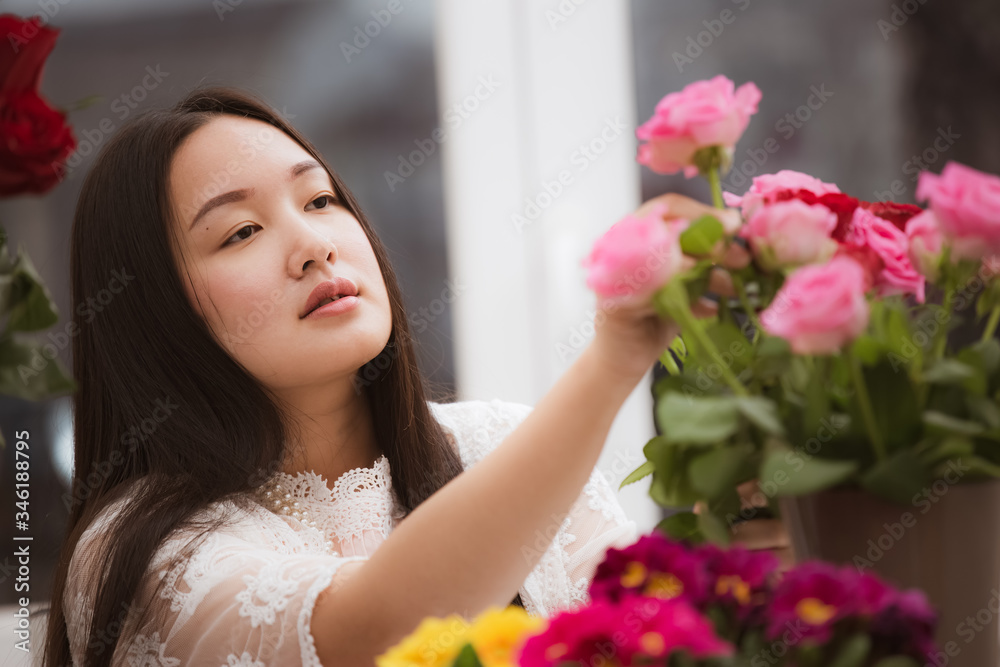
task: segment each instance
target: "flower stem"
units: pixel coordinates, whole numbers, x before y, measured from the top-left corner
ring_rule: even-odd
[[[1000,323],[1000,304],[996,304],[992,310],[981,340],[984,342],[992,338],[996,330],[998,323]]]
[[[693,315],[687,307],[674,308],[674,317],[679,320],[682,330],[689,332],[703,349],[718,363],[722,376],[728,386],[739,396],[748,396],[749,393],[746,388],[733,373],[730,367],[722,361],[722,357],[714,343],[699,326]]]
[[[722,194],[721,182],[719,170],[717,166],[709,169],[706,175],[710,185],[713,202],[713,206],[720,209],[726,208]]]
[[[950,281],[945,286],[945,290],[942,307],[947,316],[935,334],[933,343],[932,358],[936,360],[942,359],[946,351],[947,341],[947,325],[950,320],[952,314],[951,309],[955,290]]]
[[[883,461],[887,458],[883,442],[875,420],[874,414],[859,361],[853,354],[848,352],[847,356],[852,378],[854,384],[863,418],[870,438],[878,460]]]
[[[742,279],[735,274],[731,274],[731,279],[739,300],[750,321],[754,328],[752,343],[756,343],[759,337],[762,328],[756,312],[749,300]]]

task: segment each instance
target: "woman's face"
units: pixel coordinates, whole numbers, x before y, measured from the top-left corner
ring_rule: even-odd
[[[300,145],[282,131],[262,121],[223,115],[195,131],[178,149],[170,169],[170,193],[182,248],[176,250],[190,274],[190,282],[182,270],[182,281],[193,306],[228,353],[262,383],[275,390],[313,386],[351,378],[362,365],[377,356],[389,339],[392,323],[388,295],[374,252],[358,220],[340,203],[329,175]],[[318,284],[336,278],[348,278],[358,289],[358,302],[350,311],[324,318],[303,318],[310,293]],[[245,190],[242,196],[225,194]]]

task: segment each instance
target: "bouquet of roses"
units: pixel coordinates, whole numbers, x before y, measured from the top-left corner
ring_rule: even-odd
[[[456,615],[447,619],[425,619],[416,631],[376,661],[379,667],[426,666],[548,667],[582,665],[747,666],[758,665],[916,667],[935,655],[933,636],[937,618],[920,591],[897,591],[874,575],[817,561],[805,563],[779,576],[776,558],[765,552],[752,552],[743,548],[721,549],[710,542],[697,545],[668,538],[656,530],[625,549],[609,548],[588,590],[589,604],[558,613],[548,620],[532,617],[519,608],[489,609],[469,624]]]
[[[585,261],[588,284],[609,307],[636,299],[651,301],[659,313],[678,322],[682,332],[660,359],[670,374],[654,386],[659,434],[643,447],[647,459],[622,485],[653,475],[650,494],[660,505],[681,507],[699,504],[709,511],[675,514],[663,527],[679,537],[697,532],[724,543],[742,508],[736,486],[754,479],[767,481],[767,497],[804,494],[838,486],[858,486],[885,498],[906,504],[927,484],[959,464],[966,480],[1000,476],[1000,345],[994,337],[1000,317],[1000,178],[949,162],[941,174],[921,173],[916,196],[930,208],[887,202],[864,202],[842,193],[837,186],[793,170],[758,176],[742,197],[721,192],[721,175],[730,168],[734,147],[756,109],[761,93],[751,82],[737,88],[720,75],[663,97],[650,120],[638,128],[639,162],[660,173],[702,174],[711,185],[715,210],[692,220],[672,213],[659,199],[617,223],[597,241]],[[751,258],[742,268],[729,270],[735,300],[722,299],[711,316],[697,316],[716,264],[739,244]],[[958,349],[949,349],[947,332],[956,326],[962,309],[974,302],[976,315],[986,320],[981,339]],[[942,297],[940,305],[927,298],[931,292]]]

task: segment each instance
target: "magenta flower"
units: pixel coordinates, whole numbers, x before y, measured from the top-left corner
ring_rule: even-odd
[[[766,551],[751,551],[740,545],[735,545],[727,549],[722,549],[711,543],[704,543],[695,550],[696,555],[702,558],[709,576],[709,594],[711,601],[735,607],[739,619],[745,619],[765,603],[770,592],[772,575],[776,572],[779,562],[775,556]]]
[[[685,601],[679,599],[669,600],[635,596],[624,600],[619,604],[604,600],[593,600],[589,606],[560,614],[551,619],[545,631],[528,639],[520,653],[519,664],[523,667],[546,667],[574,663],[589,665],[603,664],[628,665],[654,660],[661,662],[676,652],[683,651],[696,658],[732,655],[733,647],[716,636],[710,623]]]
[[[771,641],[790,629],[795,629],[802,640],[824,643],[831,638],[833,627],[840,620],[854,615],[857,611],[856,585],[854,579],[848,573],[830,564],[819,561],[811,561],[803,564],[787,572],[778,585],[767,610],[768,622],[766,637]]]
[[[918,590],[899,591],[890,588],[883,600],[882,608],[871,622],[871,632],[874,642],[887,647],[888,651],[911,656],[922,661],[929,661],[937,650],[934,635],[937,624],[937,614],[930,605],[924,593]]]
[[[648,596],[663,599],[681,598],[698,607],[707,599],[709,579],[700,558],[679,543],[671,540],[654,531],[624,549],[609,548],[606,553],[605,560],[599,565],[589,588],[590,598],[618,601],[631,596]]]

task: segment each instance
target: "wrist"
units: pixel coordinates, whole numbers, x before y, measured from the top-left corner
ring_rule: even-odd
[[[648,369],[638,374],[634,369],[624,367],[610,356],[606,354],[596,338],[585,348],[578,361],[587,367],[589,373],[594,379],[595,385],[621,393],[623,402],[647,373]]]

